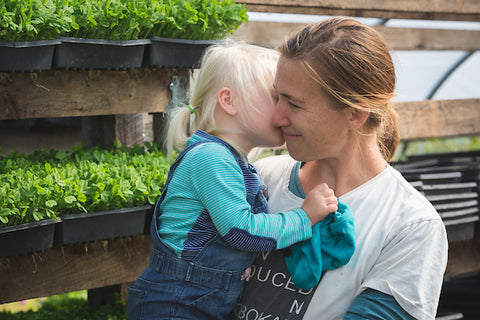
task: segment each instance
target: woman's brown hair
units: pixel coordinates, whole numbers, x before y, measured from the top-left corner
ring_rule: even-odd
[[[387,45],[382,35],[372,28],[363,24],[352,18],[336,17],[308,25],[295,35],[286,40],[280,50],[282,56],[300,61],[314,80],[331,99],[335,107],[340,108],[350,107],[369,111],[369,117],[365,125],[368,132],[376,130],[378,143],[383,156],[387,161],[392,158],[399,142],[399,136],[397,126],[397,114],[393,107],[391,100],[394,95],[395,83],[396,79],[394,65]]]

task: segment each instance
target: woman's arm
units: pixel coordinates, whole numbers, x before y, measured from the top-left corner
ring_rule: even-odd
[[[410,320],[415,318],[413,317],[404,310],[392,296],[373,289],[366,289],[356,298],[344,317],[344,320],[358,320],[362,319],[375,320]]]

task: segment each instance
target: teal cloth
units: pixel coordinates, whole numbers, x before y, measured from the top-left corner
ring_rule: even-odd
[[[306,290],[310,289],[317,285],[320,280],[323,271],[332,270],[340,267],[348,263],[352,256],[355,250],[355,231],[353,214],[347,205],[339,202],[337,211],[329,215],[323,220],[315,225],[312,230],[312,238],[308,240],[297,243],[290,247],[291,254],[285,258],[286,265],[294,283],[297,287]]]

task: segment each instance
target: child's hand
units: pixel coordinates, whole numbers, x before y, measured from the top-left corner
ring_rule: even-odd
[[[312,226],[321,221],[331,213],[337,211],[338,207],[338,201],[332,189],[328,187],[328,185],[324,183],[318,185],[312,190],[308,194],[305,199],[301,208],[306,212],[309,217]]]

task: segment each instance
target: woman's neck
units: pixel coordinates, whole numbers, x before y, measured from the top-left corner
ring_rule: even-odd
[[[383,158],[375,140],[375,144],[367,143],[362,147],[354,148],[348,148],[349,152],[344,152],[337,158],[331,158],[314,161],[306,162],[300,170],[299,177],[302,188],[306,194],[314,187],[322,182],[326,183],[334,190],[337,197],[342,195],[358,187],[376,176],[386,168],[387,163]]]

